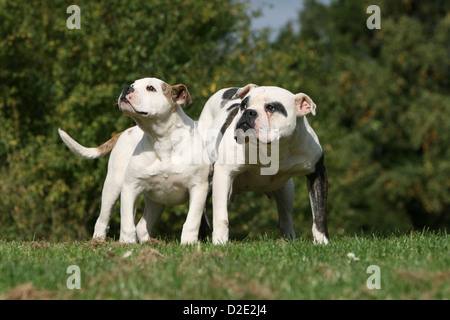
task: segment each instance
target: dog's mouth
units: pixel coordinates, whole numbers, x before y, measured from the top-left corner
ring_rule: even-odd
[[[242,123],[236,127],[234,134],[234,138],[237,143],[241,144],[245,143],[246,144],[250,142],[258,144],[270,145],[273,140],[279,139],[279,134],[277,130],[273,132],[265,130],[260,129],[258,130],[247,123]]]
[[[147,112],[140,111],[136,110],[136,109],[132,104],[125,96],[121,96],[119,106],[121,110],[125,112],[129,112],[142,115],[145,116],[149,115],[148,114]],[[130,107],[125,107],[121,106],[124,104],[129,106]]]
[[[259,143],[258,135],[255,129],[248,124],[241,124],[240,126],[235,128],[234,137],[235,141],[239,144],[247,144],[251,141],[258,143]]]
[[[239,130],[239,129],[244,131],[245,132],[246,132],[251,129],[255,130],[254,129],[254,127],[252,125],[245,121],[246,122],[239,122],[236,127],[237,130]]]
[[[271,140],[267,140],[265,141],[261,140],[255,130],[256,129],[251,129],[251,134],[249,134],[249,130],[245,132],[239,129],[235,131],[234,140],[239,144],[247,144],[252,141],[254,142],[252,143],[260,144],[269,145],[273,142]]]

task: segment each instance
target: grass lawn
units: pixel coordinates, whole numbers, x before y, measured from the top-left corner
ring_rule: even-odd
[[[328,246],[315,245],[309,240],[303,239],[288,241],[267,237],[260,240],[233,242],[225,246],[215,246],[208,242],[185,247],[176,242],[157,240],[149,244],[139,245],[122,245],[115,241],[101,242],[14,242],[0,241],[0,298],[7,299],[29,298],[34,299],[450,299],[450,267],[449,238],[445,231],[438,233],[424,232],[386,237],[376,236],[348,236],[334,237]],[[369,278],[369,284],[380,285],[380,289],[369,289],[366,284]],[[69,290],[67,284],[74,286],[79,282],[80,289]],[[78,272],[68,269],[72,264],[79,267]],[[374,269],[367,268],[372,265],[379,267]]]

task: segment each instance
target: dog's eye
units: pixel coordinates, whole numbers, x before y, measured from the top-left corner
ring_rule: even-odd
[[[152,86],[150,85],[146,87],[146,90],[152,92],[156,92],[156,89]]]
[[[243,100],[242,101],[240,107],[241,110],[243,110],[247,109],[249,100],[249,97],[247,97]]]
[[[285,108],[282,103],[276,101],[272,101],[272,102],[266,104],[265,107],[265,111],[270,113],[274,113],[277,112],[285,116],[286,117],[288,116]]]
[[[268,105],[267,104],[265,108],[266,110],[267,111],[271,113],[274,113],[276,109],[273,105],[269,104]]]

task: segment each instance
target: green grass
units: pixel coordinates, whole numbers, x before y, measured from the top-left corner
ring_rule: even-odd
[[[301,239],[293,241],[278,240],[269,237],[259,240],[232,242],[225,246],[215,246],[209,243],[183,247],[177,242],[156,241],[150,244],[138,245],[122,245],[116,242],[14,242],[0,241],[0,297],[7,298],[54,299],[450,299],[450,260],[448,235],[444,232],[436,233],[424,232],[386,237],[376,236],[347,236],[337,237],[327,246],[314,245],[310,240]],[[81,290],[69,290],[65,283],[71,275],[66,272],[69,265],[80,266]],[[366,269],[371,265],[379,265],[381,289],[368,290],[366,283],[369,276]],[[349,259],[347,253],[353,253],[357,259]]]

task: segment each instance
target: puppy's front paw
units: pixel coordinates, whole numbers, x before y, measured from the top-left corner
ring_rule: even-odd
[[[227,230],[220,232],[214,232],[213,230],[212,241],[213,239],[213,244],[218,245],[225,245],[228,241],[228,228]]]
[[[106,238],[109,227],[107,223],[104,223],[98,220],[95,225],[94,230],[93,239],[100,240],[106,240]]]
[[[136,237],[135,235],[131,236],[129,236],[121,235],[119,241],[121,243],[126,243],[135,244],[136,242]]]
[[[98,240],[102,241],[106,240],[106,234],[104,233],[94,233],[92,238],[94,239],[92,240]]]
[[[194,244],[198,242],[198,235],[193,233],[189,234],[185,232],[184,231],[181,237],[181,245],[185,245]]]
[[[222,219],[224,220],[217,219],[220,221],[215,222],[213,225],[213,231],[212,236],[213,244],[218,245],[224,245],[228,242],[229,234],[229,230],[228,226],[229,224],[228,219]]]

